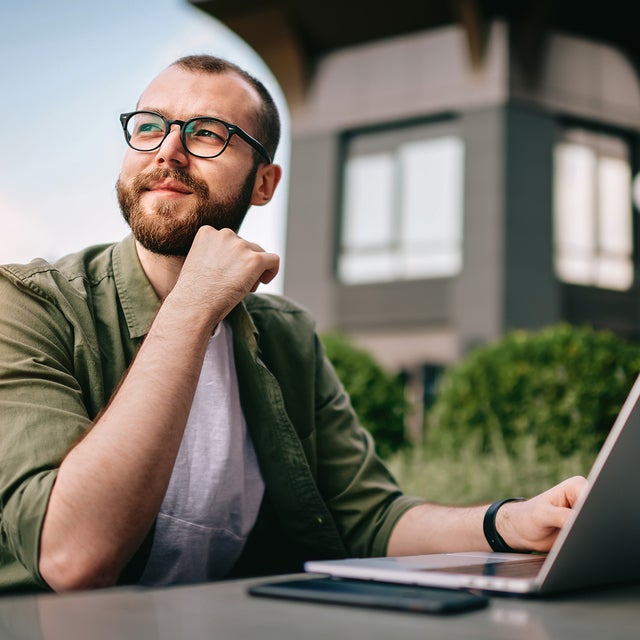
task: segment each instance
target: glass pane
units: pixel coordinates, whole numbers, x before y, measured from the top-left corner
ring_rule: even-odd
[[[556,258],[556,271],[561,280],[572,283],[586,285],[594,283],[594,260],[592,255],[585,255],[581,256],[573,254],[574,255],[558,255]]]
[[[407,279],[429,276],[430,277],[447,277],[459,273],[462,267],[462,254],[459,246],[457,250],[441,251],[437,252],[433,251],[426,251],[410,253],[405,256],[404,263],[404,274]]]
[[[203,119],[192,120],[190,125],[186,130],[186,138],[188,149],[195,154],[205,156],[212,156],[220,152],[227,140],[229,134],[226,126],[219,121],[214,119],[202,118]]]
[[[554,201],[554,226],[556,247],[561,257],[576,251],[595,251],[595,187],[596,157],[594,151],[582,145],[564,143],[557,145],[555,152]]]
[[[597,262],[597,270],[595,282],[598,286],[609,289],[618,290],[627,290],[633,285],[633,269],[631,260],[622,258],[612,258],[605,256],[601,256]]]
[[[401,238],[403,246],[422,245],[426,251],[430,247],[456,252],[460,250],[461,229],[462,225],[463,173],[464,154],[462,141],[453,137],[445,137],[437,139],[420,141],[403,145],[399,151],[402,180],[401,204],[403,212]]]
[[[390,252],[382,250],[378,252],[363,254],[342,254],[338,269],[338,274],[341,281],[346,284],[359,284],[371,282],[383,282],[395,280],[398,272],[397,257]]]
[[[392,224],[394,158],[389,154],[376,154],[350,158],[347,162],[345,173],[345,185],[343,206],[342,235],[342,246],[349,249],[363,249],[375,247],[382,247],[393,241]]]
[[[598,165],[599,183],[599,242],[601,250],[605,253],[614,253],[624,256],[630,256],[632,245],[631,194],[631,174],[628,162],[618,158],[602,157]]]

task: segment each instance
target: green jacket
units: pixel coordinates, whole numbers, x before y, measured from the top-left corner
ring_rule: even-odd
[[[0,590],[48,588],[38,573],[39,536],[48,500],[62,458],[89,428],[112,394],[152,322],[160,303],[139,262],[132,237],[117,244],[92,247],[51,264],[39,259],[25,265],[0,266]],[[399,517],[420,500],[404,496],[375,453],[371,437],[359,424],[345,392],[325,356],[308,313],[282,297],[251,295],[230,314],[241,401],[266,485],[265,502],[238,573],[261,573],[296,569],[304,558],[384,555],[390,533]],[[123,581],[135,581],[146,559],[145,543],[123,575]]]

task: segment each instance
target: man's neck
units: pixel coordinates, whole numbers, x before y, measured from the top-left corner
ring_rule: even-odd
[[[159,298],[163,300],[173,288],[176,283],[184,262],[184,258],[179,256],[166,256],[149,251],[136,241],[136,245],[139,258],[144,271],[151,284]]]

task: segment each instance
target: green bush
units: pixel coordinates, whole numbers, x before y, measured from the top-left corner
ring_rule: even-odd
[[[327,357],[333,365],[337,374],[351,398],[352,404],[363,426],[371,432],[375,440],[377,450],[382,457],[387,457],[407,444],[404,427],[404,418],[407,407],[404,391],[404,386],[400,378],[385,371],[368,352],[358,348],[343,335],[336,333],[331,333],[321,336]]]
[[[451,451],[469,441],[477,442],[479,451],[485,452],[502,448],[510,455],[517,455],[525,442],[533,442],[539,456],[558,454],[568,456],[578,451],[594,453],[599,449],[640,369],[640,345],[623,340],[612,333],[562,324],[535,332],[515,331],[494,344],[478,348],[460,364],[446,371],[439,382],[435,401],[427,416],[427,440],[432,453]]]
[[[547,451],[543,456],[536,446],[534,438],[528,437],[520,441],[518,455],[511,455],[503,448],[497,447],[487,452],[480,451],[477,442],[471,439],[456,444],[455,448],[435,454],[427,441],[423,446],[397,452],[386,461],[390,469],[406,493],[421,496],[433,502],[454,505],[467,505],[488,503],[500,498],[510,496],[532,496],[542,492],[568,477],[588,474],[595,455],[580,451],[566,457]]]

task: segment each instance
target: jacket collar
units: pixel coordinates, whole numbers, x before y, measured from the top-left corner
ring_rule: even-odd
[[[149,281],[141,265],[133,236],[129,236],[115,246],[113,253],[113,270],[116,287],[131,339],[141,338],[148,333],[150,327],[160,306],[160,301]]]

